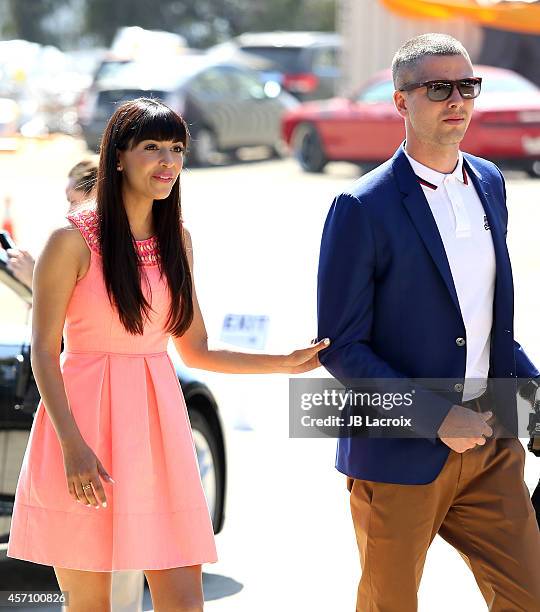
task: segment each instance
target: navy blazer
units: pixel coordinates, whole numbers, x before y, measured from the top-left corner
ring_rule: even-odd
[[[318,338],[330,337],[331,345],[319,353],[320,363],[337,379],[344,382],[357,378],[434,378],[460,381],[445,394],[431,396],[430,401],[411,406],[409,414],[420,438],[375,438],[343,437],[338,440],[336,469],[354,478],[404,484],[424,484],[435,480],[451,450],[435,434],[452,405],[461,403],[466,363],[466,343],[456,343],[456,339],[467,337],[450,268],[438,229],[420,184],[403,150],[403,144],[391,159],[353,183],[352,187],[335,198],[325,222],[320,249],[317,298],[318,318]],[[534,377],[540,374],[513,337],[513,285],[511,267],[506,244],[507,216],[505,185],[501,172],[492,162],[464,153],[464,165],[484,208],[491,231],[496,261],[496,276],[490,356],[489,378],[516,379]],[[518,432],[514,393],[501,410],[500,421],[512,432]]]

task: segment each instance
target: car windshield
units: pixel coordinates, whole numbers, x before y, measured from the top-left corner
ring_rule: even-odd
[[[389,80],[387,81],[381,81],[373,84],[361,90],[356,99],[359,102],[375,103],[386,102],[392,102],[394,89],[393,82]]]
[[[299,72],[303,70],[301,63],[302,48],[296,47],[284,47],[262,46],[246,46],[241,49],[246,52],[260,56],[274,63],[278,69],[284,72],[289,73]]]
[[[483,77],[482,86],[482,93],[501,93],[505,92],[518,93],[525,93],[539,90],[533,83],[522,77],[516,74],[517,75],[489,76]]]
[[[176,88],[188,79],[195,71],[199,63],[187,58],[174,62],[165,62],[161,64],[154,61],[150,62],[132,61],[107,62],[102,65],[96,76],[96,83],[101,87],[131,87],[135,86],[147,89],[152,88],[166,91]]]

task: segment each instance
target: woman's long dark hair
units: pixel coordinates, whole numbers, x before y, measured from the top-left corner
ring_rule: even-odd
[[[145,270],[139,264],[135,241],[132,235],[122,196],[122,173],[117,170],[117,152],[133,148],[143,140],[149,140],[183,142],[184,150],[188,146],[189,132],[183,119],[167,106],[158,100],[149,98],[139,98],[120,105],[109,120],[102,139],[98,172],[96,197],[104,280],[109,298],[116,308],[121,322],[130,334],[143,334],[144,319],[149,317],[151,306],[145,298],[141,288],[141,280]],[[171,299],[166,331],[175,336],[181,336],[189,327],[193,318],[192,283],[183,234],[180,195],[180,184],[178,177],[167,199],[153,201],[152,216],[160,254],[159,267],[161,276],[166,275]]]

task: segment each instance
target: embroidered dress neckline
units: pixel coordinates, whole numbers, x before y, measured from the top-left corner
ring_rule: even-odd
[[[99,219],[96,209],[88,209],[68,214],[67,217],[79,227],[91,249],[101,256],[99,241]],[[136,250],[140,261],[143,265],[156,265],[160,259],[157,237],[155,235],[143,240],[134,240],[136,246]]]

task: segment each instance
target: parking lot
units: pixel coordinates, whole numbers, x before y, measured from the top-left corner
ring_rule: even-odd
[[[285,376],[226,375],[201,372],[218,398],[227,425],[229,474],[225,528],[217,537],[219,562],[205,567],[206,610],[261,612],[280,610],[324,612],[353,610],[360,569],[344,478],[334,468],[335,440],[294,440],[288,437],[288,380]],[[193,238],[197,293],[211,343],[218,347],[225,314],[267,315],[270,322],[265,351],[282,353],[305,345],[316,335],[316,272],[321,231],[332,197],[359,174],[355,165],[331,163],[323,175],[304,174],[292,159],[268,160],[251,153],[251,160],[207,169],[186,169],[181,177],[184,218]],[[47,141],[28,141],[19,155],[4,153],[0,167],[0,197],[11,195],[17,241],[37,255],[50,229],[62,221],[66,206],[63,190],[65,173],[85,152],[82,142],[65,136]],[[537,325],[540,308],[540,253],[537,248],[540,219],[540,182],[516,173],[508,176],[509,220],[508,242],[514,269],[516,337],[536,363],[540,363],[540,332]],[[455,550],[437,537],[429,551],[420,590],[419,609],[424,612],[486,609],[471,573]],[[526,481],[531,489],[539,479],[540,463],[529,453],[526,466]],[[6,312],[17,308],[13,298],[1,293],[2,309]],[[146,591],[144,610],[151,610],[150,597]]]

